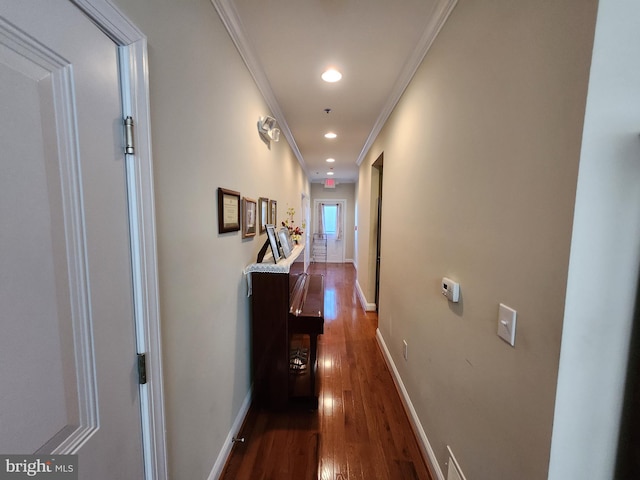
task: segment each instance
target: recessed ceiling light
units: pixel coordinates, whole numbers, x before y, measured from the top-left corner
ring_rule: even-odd
[[[342,74],[338,71],[336,69],[330,68],[323,73],[321,77],[324,81],[331,83],[337,82],[338,81],[342,78]]]
[[[335,159],[333,158],[328,158],[327,157],[326,162],[331,163],[335,162]]]
[[[338,135],[332,132],[329,132],[324,135],[324,137],[328,139],[335,139],[337,136]]]
[[[334,172],[330,171],[331,172],[327,172],[327,175],[331,176],[334,175]]]

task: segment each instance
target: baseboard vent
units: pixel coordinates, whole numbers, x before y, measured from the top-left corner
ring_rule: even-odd
[[[447,464],[448,465],[447,470],[447,475],[446,480],[467,480],[461,470],[460,466],[454,456],[450,446],[446,446],[449,453],[449,458]]]

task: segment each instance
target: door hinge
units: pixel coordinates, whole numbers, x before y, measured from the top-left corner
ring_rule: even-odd
[[[134,124],[132,116],[127,116],[124,121],[125,131],[125,154],[135,154],[134,137]]]
[[[146,384],[147,382],[146,367],[146,354],[142,353],[143,354],[137,354],[138,360],[138,368],[139,384]]]

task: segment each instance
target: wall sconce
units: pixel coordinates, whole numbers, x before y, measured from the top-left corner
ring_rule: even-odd
[[[280,130],[276,126],[276,119],[270,116],[266,116],[264,117],[260,117],[257,124],[259,134],[265,143],[269,144],[271,140],[275,142],[279,142]]]

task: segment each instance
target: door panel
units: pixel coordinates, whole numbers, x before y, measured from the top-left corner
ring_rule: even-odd
[[[327,263],[340,263],[344,262],[344,244],[342,239],[338,239],[335,234],[327,234]]]
[[[67,404],[65,394],[68,387],[75,391],[75,376],[70,368],[65,376],[65,366],[73,365],[73,349],[63,349],[59,331],[61,327],[69,331],[70,308],[68,299],[56,293],[65,287],[56,285],[68,278],[65,265],[55,261],[54,238],[60,240],[60,213],[59,188],[54,184],[49,187],[51,173],[44,160],[43,152],[56,149],[54,144],[45,146],[41,118],[49,113],[43,104],[51,104],[51,88],[40,89],[39,81],[50,86],[50,74],[22,56],[19,62],[5,46],[0,51],[0,102],[12,115],[3,115],[0,131],[3,159],[0,169],[0,241],[3,253],[0,257],[0,303],[3,307],[3,334],[0,338],[0,364],[13,366],[2,378],[2,419],[3,434],[0,438],[0,451],[33,452],[68,424],[77,422],[77,395]],[[24,139],[25,132],[29,132],[29,140]],[[48,392],[46,396],[38,394],[43,390]],[[53,203],[49,200],[54,196],[58,197]],[[31,361],[11,361],[25,358]],[[9,415],[19,410],[21,415]]]
[[[8,106],[0,121],[0,250],[0,308],[3,329],[10,334],[0,336],[0,450],[4,453],[78,453],[81,479],[143,478],[138,384],[135,369],[135,343],[124,157],[121,151],[121,107],[116,46],[72,4],[64,0],[28,1],[0,3],[0,104]]]

